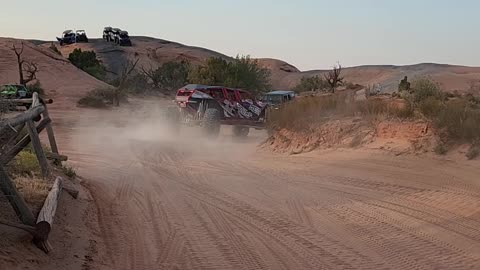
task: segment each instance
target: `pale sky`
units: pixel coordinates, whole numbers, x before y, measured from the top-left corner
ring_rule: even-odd
[[[57,0],[0,0],[0,36],[33,39],[53,40],[65,29],[85,29],[90,37],[100,37],[104,26],[113,26],[128,30],[131,35],[145,35],[208,48],[232,56],[239,54],[282,59],[304,70],[330,67],[338,61],[345,66],[377,64],[411,64],[425,62],[480,66],[480,1],[470,0],[310,0],[244,0],[240,1],[226,0],[87,0],[79,1]]]

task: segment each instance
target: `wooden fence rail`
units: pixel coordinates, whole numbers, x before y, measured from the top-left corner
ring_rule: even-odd
[[[41,100],[36,92],[31,99],[10,100],[19,105],[31,104],[27,111],[14,117],[5,119],[0,122],[0,151],[3,147],[3,150],[0,154],[0,188],[8,199],[18,217],[23,224],[14,225],[14,227],[26,230],[33,234],[35,244],[44,251],[48,253],[51,248],[48,242],[48,238],[56,211],[60,194],[62,190],[62,179],[57,177],[36,220],[25,201],[18,192],[14,184],[6,172],[5,167],[20,152],[31,143],[32,147],[40,165],[42,175],[45,179],[51,177],[51,169],[45,152],[40,141],[39,134],[46,128],[49,144],[52,151],[48,156],[49,158],[53,158],[57,164],[68,158],[59,154],[58,148],[51,123],[51,119],[46,105],[52,103],[52,100]],[[26,126],[28,134],[18,139],[20,132]],[[7,225],[12,225],[8,222],[0,221],[0,224]],[[11,142],[17,142],[11,147],[4,147],[13,143]]]

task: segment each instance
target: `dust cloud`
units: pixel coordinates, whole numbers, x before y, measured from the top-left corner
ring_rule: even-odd
[[[226,160],[230,161],[247,159],[256,153],[257,147],[267,136],[265,131],[251,129],[248,137],[241,140],[234,138],[230,126],[223,126],[219,138],[207,138],[199,127],[182,126],[176,133],[167,122],[165,115],[166,101],[142,101],[132,100],[130,103],[111,111],[97,110],[89,110],[81,113],[73,129],[71,148],[73,154],[95,153],[95,160],[114,160],[131,159],[132,155],[144,151],[153,151],[166,152],[179,156],[186,161],[192,159],[204,159],[212,161],[217,160],[221,161]]]

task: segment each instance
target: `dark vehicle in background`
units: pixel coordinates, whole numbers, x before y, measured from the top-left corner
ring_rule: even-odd
[[[76,33],[76,41],[77,43],[82,42],[88,43],[89,41],[86,33],[85,30],[77,30]]]
[[[132,46],[132,44],[129,35],[127,31],[121,31],[118,33],[117,44],[119,44],[121,46]]]
[[[108,41],[112,42],[112,41],[117,44],[118,43],[119,35],[120,32],[122,30],[118,28],[112,28],[112,29],[109,34],[110,34],[109,37],[110,40]]]
[[[103,40],[107,41],[108,42],[112,41],[111,38],[112,27],[105,27],[103,31]]]
[[[201,126],[206,134],[215,137],[219,134],[221,125],[231,125],[233,128],[233,134],[237,137],[247,137],[250,128],[261,129],[265,128],[266,105],[254,99],[250,93],[244,90],[228,88],[221,86],[209,86],[192,84],[184,87],[178,90],[175,99],[175,105],[167,109],[167,115],[171,123],[175,125],[182,124],[193,126]]]
[[[108,42],[113,42],[121,46],[132,46],[132,43],[130,39],[129,34],[127,31],[122,30],[119,28],[105,27],[103,31],[103,39]]]
[[[32,93],[23,85],[13,84],[7,84],[3,85],[0,85],[0,96],[3,98],[15,99],[30,98],[32,97]]]
[[[267,93],[262,97],[261,101],[273,107],[277,107],[285,103],[293,101],[295,98],[295,92],[293,91],[273,91],[268,93]]]
[[[68,44],[72,44],[76,42],[76,33],[71,30],[67,30],[62,33],[62,37],[57,37],[57,39],[61,46]]]

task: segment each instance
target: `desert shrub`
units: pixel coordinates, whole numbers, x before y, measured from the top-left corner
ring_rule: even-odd
[[[41,95],[45,94],[45,91],[42,86],[39,80],[38,79],[35,83],[28,85],[27,84],[27,88],[31,93],[35,92]]]
[[[41,208],[45,200],[48,195],[51,185],[47,181],[30,176],[15,176],[13,181],[17,189],[22,196],[28,204],[34,208],[34,213],[36,210]]]
[[[466,154],[466,157],[470,160],[472,160],[476,158],[480,155],[480,144],[477,140],[477,142],[472,143],[468,150]]]
[[[288,103],[276,110],[269,111],[268,119],[269,119],[268,125],[272,128],[287,128],[299,130],[308,128],[315,124],[320,123],[333,117],[352,116],[367,116],[390,115],[393,108],[386,100],[380,99],[373,99],[354,102],[347,94],[335,94],[297,98],[294,102]]]
[[[61,56],[62,55],[61,53],[53,42],[52,42],[49,48],[54,52],[59,55]]]
[[[68,58],[71,63],[80,69],[86,72],[97,79],[104,80],[106,75],[106,70],[101,61],[97,59],[96,53],[93,51],[83,51],[77,48],[71,53]]]
[[[153,88],[149,85],[148,81],[148,77],[143,74],[139,73],[137,73],[128,78],[125,83],[125,86],[129,93],[138,94],[143,94],[151,90]],[[118,82],[116,86],[118,87]]]
[[[376,115],[385,114],[389,112],[389,107],[388,103],[383,100],[377,99],[372,99],[368,100],[358,101],[355,105],[357,107],[357,111],[364,115]]]
[[[83,107],[102,108],[108,107],[104,100],[100,97],[91,95],[86,95],[88,96],[83,97],[77,101],[77,105]]]
[[[412,83],[408,82],[408,77],[406,76],[405,75],[404,79],[401,80],[398,86],[398,92],[409,91],[410,91],[411,84]]]
[[[419,111],[424,115],[428,117],[434,117],[443,109],[443,105],[442,101],[441,101],[435,97],[431,96],[430,96],[419,102],[418,107]]]
[[[250,91],[254,95],[259,95],[270,88],[270,73],[268,69],[259,66],[257,60],[252,59],[248,56],[237,56],[234,60],[228,61],[222,58],[210,58],[205,65],[192,67],[189,71],[188,78],[188,82],[193,83],[211,85],[222,85],[228,87],[245,89]]]
[[[446,143],[442,141],[438,142],[434,148],[434,152],[439,155],[444,155],[448,152],[448,148]]]
[[[143,74],[152,85],[153,89],[159,90],[167,94],[171,93],[176,90],[188,83],[188,78],[190,70],[191,70],[189,62],[185,61],[177,62],[172,62],[165,63],[156,69],[152,69],[148,70],[143,69]]]
[[[398,107],[390,108],[389,112],[390,112],[391,115],[399,118],[406,119],[414,117],[415,113],[415,109],[413,103],[407,100],[405,100],[404,106],[399,108]]]
[[[432,120],[438,129],[442,131],[444,135],[450,139],[471,142],[475,141],[480,138],[480,110],[472,108],[469,103],[469,102],[464,99],[454,100],[447,102]]]
[[[71,179],[73,179],[77,176],[76,172],[74,168],[66,164],[63,164],[61,168],[62,168],[62,172],[68,177]]]
[[[442,100],[444,99],[444,95],[441,90],[439,84],[427,78],[421,78],[414,81],[411,87],[412,100],[415,104],[419,104],[424,101],[428,99],[433,99]]]
[[[80,106],[98,108],[104,108],[113,103],[113,100],[115,96],[115,89],[109,88],[98,88],[88,92],[86,96],[77,101],[77,104]],[[125,93],[121,95],[121,99],[125,101],[127,97]]]
[[[325,91],[329,89],[329,85],[328,84],[325,80],[318,76],[314,76],[312,77],[302,77],[300,81],[297,86],[295,86],[293,90],[298,93],[304,92],[319,91]]]
[[[28,175],[31,176],[40,174],[40,167],[36,155],[32,152],[28,150],[22,150],[14,159],[9,165],[9,171],[11,174],[24,176]]]

